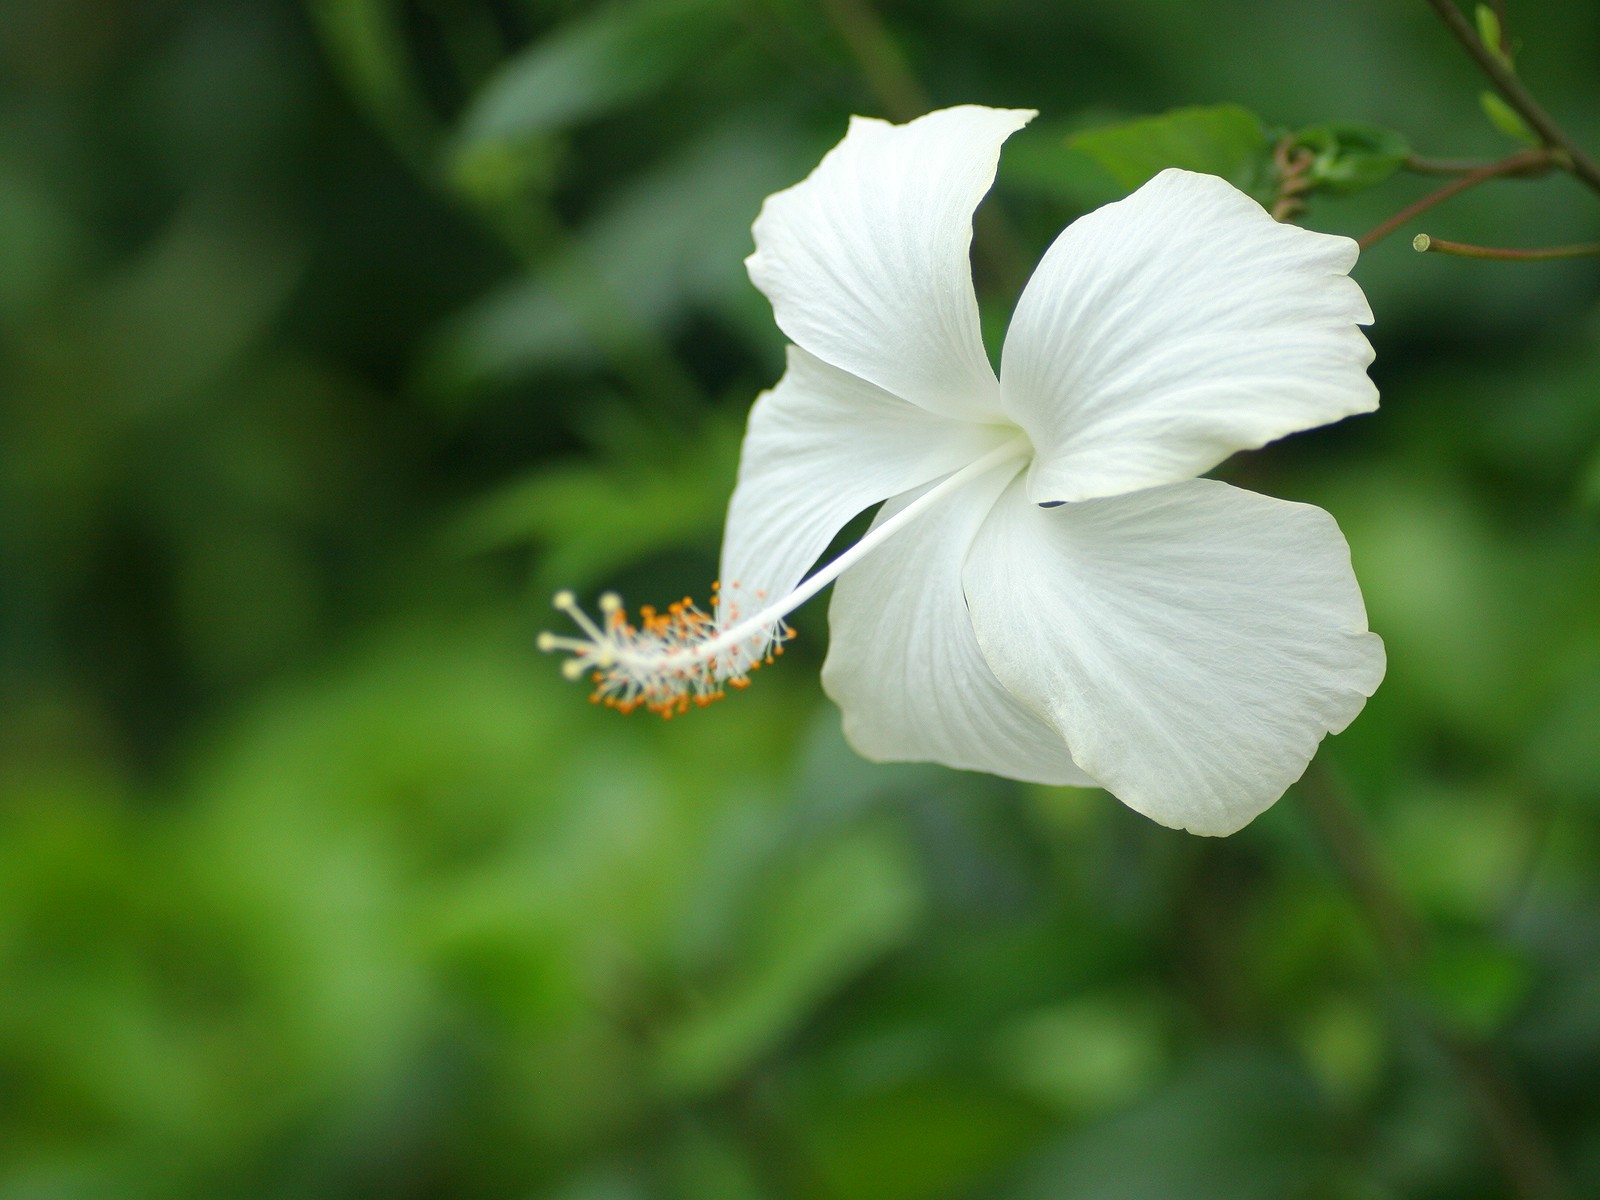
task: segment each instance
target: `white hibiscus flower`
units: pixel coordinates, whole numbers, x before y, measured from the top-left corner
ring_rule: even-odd
[[[570,651],[569,675],[593,674],[599,699],[671,713],[720,694],[788,636],[782,617],[836,578],[822,686],[843,712],[847,740],[873,761],[929,761],[1047,784],[1099,785],[1159,823],[1219,836],[1242,828],[1301,775],[1323,736],[1346,728],[1384,675],[1383,643],[1370,632],[1344,538],[1328,513],[1195,477],[1237,451],[1376,407],[1364,296],[1347,274],[1358,254],[1354,242],[1279,223],[1224,180],[1174,169],[1066,228],[1047,252],[1016,306],[997,379],[983,348],[969,261],[972,211],[992,184],[1001,144],[1035,114],[963,105],[898,126],[861,117],[807,179],[765,201],[747,267],[791,342],[785,377],[753,407],[722,553],[723,592],[713,615],[686,603],[631,624],[610,596],[596,624],[559,596],[586,636],[541,638],[542,648]],[[806,577],[833,537],[856,514],[883,501],[871,532],[836,561]]]

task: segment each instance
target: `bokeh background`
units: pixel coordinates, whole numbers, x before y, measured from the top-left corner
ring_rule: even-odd
[[[1017,284],[1057,228],[1109,194],[1061,148],[1072,130],[1181,105],[1235,101],[1288,128],[1339,118],[1398,128],[1421,153],[1497,157],[1510,148],[1478,110],[1479,77],[1420,0],[1082,0],[627,0],[6,0],[0,7],[0,1199],[520,1197],[560,1200],[1253,1200],[1600,1196],[1600,275],[1593,262],[1510,266],[1413,255],[1411,233],[1524,246],[1600,237],[1600,200],[1566,178],[1486,184],[1370,252],[1356,272],[1372,300],[1384,410],[1226,464],[1224,477],[1330,508],[1345,528],[1390,665],[1387,682],[1308,786],[1221,843],[1159,829],[1101,794],[857,760],[816,682],[827,629],[821,604],[801,613],[791,654],[738,699],[671,725],[594,710],[532,646],[553,589],[618,587],[636,603],[706,591],[748,404],[780,372],[782,340],[740,266],[761,197],[803,176],[855,112],[894,116],[967,100],[1043,110],[1007,152],[995,198],[1013,250],[979,264],[986,321],[1002,330]],[[1510,1],[1525,78],[1581,140],[1600,146],[1600,6]],[[1357,234],[1434,185],[1401,176],[1368,194],[1312,205],[1309,226]]]

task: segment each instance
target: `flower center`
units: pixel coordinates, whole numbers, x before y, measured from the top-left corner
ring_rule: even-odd
[[[590,699],[627,713],[642,706],[667,718],[722,698],[727,687],[747,687],[750,673],[779,654],[793,634],[786,621],[788,615],[934,505],[987,472],[1032,453],[1030,441],[1020,434],[940,481],[782,597],[743,617],[737,605],[722,596],[722,624],[688,598],[669,606],[665,614],[643,606],[637,623],[630,620],[619,596],[607,592],[599,598],[600,619],[596,621],[581,609],[571,591],[558,593],[552,603],[579,627],[582,638],[540,633],[536,644],[541,651],[571,653],[561,671],[573,681],[588,675],[595,688]],[[719,611],[713,584],[713,612]]]

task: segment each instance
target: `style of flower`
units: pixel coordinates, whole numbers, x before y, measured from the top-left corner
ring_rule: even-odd
[[[737,684],[788,635],[782,617],[836,578],[822,686],[842,711],[848,742],[873,761],[928,761],[1046,784],[1101,786],[1157,822],[1205,834],[1231,834],[1272,804],[1303,772],[1323,736],[1347,727],[1384,675],[1383,643],[1370,631],[1344,538],[1328,513],[1197,477],[1235,452],[1375,408],[1366,300],[1348,274],[1358,254],[1354,242],[1275,222],[1257,203],[1221,179],[1174,169],[1065,228],[1046,253],[1016,305],[997,378],[983,347],[969,261],[973,211],[992,183],[1002,142],[1036,114],[963,105],[899,125],[859,117],[808,178],[764,202],[747,268],[791,343],[786,374],[754,403],[727,522],[720,597],[710,615],[687,602],[633,625],[609,595],[597,623],[559,596],[585,636],[541,639],[543,648],[570,650],[569,675],[593,674],[599,700],[671,713]],[[839,560],[806,574],[848,520],[882,501],[871,530]]]

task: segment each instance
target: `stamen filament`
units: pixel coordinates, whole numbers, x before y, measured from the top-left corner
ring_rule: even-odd
[[[605,635],[592,621],[577,603],[575,595],[570,591],[563,590],[555,595],[552,602],[553,607],[563,612],[573,620],[587,636],[598,643],[605,641]],[[607,610],[606,597],[601,597],[600,606],[603,612]],[[607,592],[607,596],[615,595]]]
[[[1025,437],[1018,437],[993,450],[946,478],[862,537],[859,541],[803,581],[785,597],[691,649],[677,652],[657,661],[659,666],[668,669],[687,665],[694,660],[714,657],[777,624],[942,498],[1002,464],[1025,454],[1028,443]]]
[[[666,717],[721,698],[725,686],[746,687],[749,673],[782,652],[782,643],[792,636],[784,618],[934,505],[986,473],[1028,454],[1028,440],[1020,435],[986,453],[933,486],[782,597],[747,618],[739,619],[736,604],[726,599],[712,608],[734,624],[717,631],[717,616],[702,611],[688,597],[661,613],[648,606],[640,608],[638,626],[632,625],[615,592],[599,597],[600,621],[588,617],[568,590],[554,596],[553,606],[567,615],[585,636],[580,638],[541,632],[536,644],[541,651],[563,651],[573,656],[562,664],[562,674],[573,681],[589,675],[596,686],[591,699],[626,712],[643,705]]]

